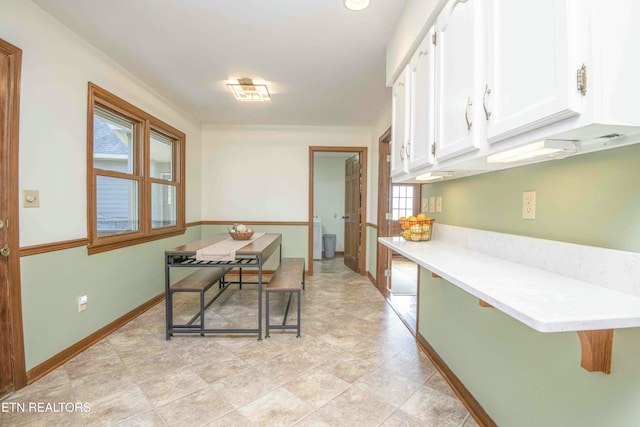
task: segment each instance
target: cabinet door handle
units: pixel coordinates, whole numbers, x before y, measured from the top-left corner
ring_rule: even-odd
[[[488,84],[487,83],[485,90],[483,98],[483,106],[486,118],[487,122],[488,121],[491,115],[491,113],[492,112],[488,111],[486,102],[487,96],[491,94],[491,90],[488,86]]]
[[[466,105],[465,114],[465,118],[467,125],[469,131],[471,128],[473,123],[470,121],[469,120],[469,112],[472,105],[472,103],[471,98],[468,98],[467,107]]]
[[[411,143],[409,142],[408,141],[405,147],[405,152],[407,160],[409,157],[410,159],[410,147]]]
[[[405,145],[403,144],[400,149],[400,156],[401,160],[404,160],[405,156],[404,158],[405,150]]]

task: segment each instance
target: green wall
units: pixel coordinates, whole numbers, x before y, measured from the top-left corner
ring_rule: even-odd
[[[366,239],[367,250],[366,261],[366,271],[370,274],[375,278],[377,274],[377,229],[368,225],[366,229],[367,234]]]
[[[164,251],[200,237],[200,226],[190,227],[184,235],[137,245],[88,256],[86,247],[81,247],[29,256],[21,257],[21,284],[26,366],[28,370],[45,361],[99,329],[151,299],[164,291]],[[78,312],[77,299],[82,295],[88,295],[87,311]]]
[[[577,333],[539,333],[497,310],[479,307],[477,299],[442,279],[432,279],[428,271],[421,269],[419,330],[495,421],[502,426],[639,426],[640,419],[640,328],[615,330],[611,374],[589,373],[580,367],[580,344]],[[443,213],[432,215],[440,223],[640,252],[640,146],[630,146],[576,157],[424,186],[423,197],[443,196]],[[537,191],[537,220],[521,220],[522,191]]]
[[[423,197],[442,196],[442,213],[429,214],[440,223],[589,245],[635,251],[640,251],[640,144],[552,161],[423,186]],[[536,220],[522,220],[522,195],[523,191],[536,191]]]

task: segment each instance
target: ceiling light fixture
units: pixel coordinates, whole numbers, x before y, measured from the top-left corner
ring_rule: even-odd
[[[271,99],[271,97],[266,84],[261,83],[257,84],[253,83],[252,79],[248,78],[237,79],[237,83],[230,83],[226,85],[233,93],[236,99],[247,102],[258,101],[266,101]]]
[[[538,141],[488,156],[487,163],[508,163],[526,160],[531,160],[544,157],[551,158],[559,158],[577,152],[578,149],[576,141],[570,140],[553,140],[550,139],[546,140]]]
[[[369,7],[370,1],[371,0],[344,0],[344,5],[348,10],[355,11],[361,11]]]

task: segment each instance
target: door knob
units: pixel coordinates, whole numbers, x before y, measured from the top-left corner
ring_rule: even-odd
[[[348,216],[342,216],[342,219],[348,219]]]
[[[7,246],[5,246],[0,249],[0,255],[4,257],[8,257],[10,254],[10,248]]]

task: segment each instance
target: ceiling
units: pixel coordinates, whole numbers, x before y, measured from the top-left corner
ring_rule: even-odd
[[[370,126],[390,103],[391,91],[385,85],[385,57],[386,45],[406,0],[372,0],[370,8],[361,12],[350,12],[343,7],[342,0],[31,0],[36,4],[119,63],[149,86],[203,123],[225,124]],[[267,81],[272,100],[265,102],[237,102],[225,84],[230,80],[244,77]]]

